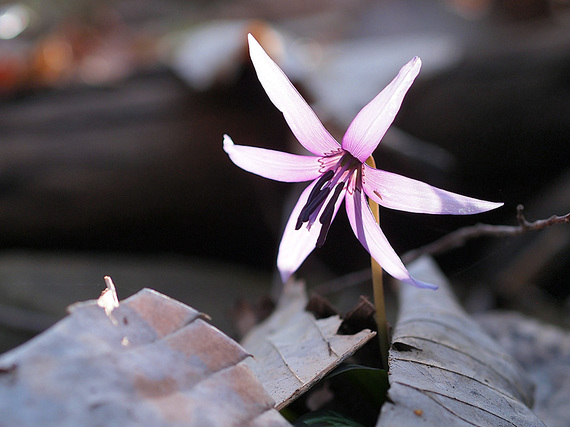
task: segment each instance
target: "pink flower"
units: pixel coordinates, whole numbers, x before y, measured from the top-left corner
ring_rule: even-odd
[[[250,55],[260,81],[271,101],[283,114],[295,137],[312,155],[297,155],[261,148],[235,145],[228,135],[224,135],[224,149],[234,163],[245,170],[270,179],[286,182],[313,181],[301,195],[289,218],[280,244],[277,265],[283,281],[287,280],[298,268],[315,247],[323,246],[330,226],[344,199],[349,220],[357,239],[385,271],[398,280],[422,287],[436,288],[412,278],[375,220],[369,207],[367,197],[384,207],[409,212],[437,214],[473,214],[497,208],[503,204],[479,200],[449,192],[409,178],[368,166],[365,162],[378,145],[397,114],[404,97],[420,70],[421,62],[417,56],[406,64],[391,83],[357,114],[339,144],[324,127],[313,111],[281,70],[270,58],[250,33],[249,38]]]

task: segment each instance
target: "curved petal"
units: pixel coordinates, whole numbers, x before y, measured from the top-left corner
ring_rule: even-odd
[[[405,95],[421,69],[421,61],[419,57],[415,57],[403,67],[391,83],[360,111],[352,122],[343,138],[342,147],[362,162],[366,161],[378,145],[391,124],[400,108]]]
[[[300,143],[313,154],[323,156],[339,149],[339,144],[324,127],[313,111],[275,62],[269,57],[253,36],[248,34],[250,55],[259,79],[268,96],[273,103],[283,114],[291,130]]]
[[[295,227],[300,213],[305,204],[311,191],[317,183],[316,180],[303,191],[296,204],[292,212],[286,225],[279,249],[277,260],[277,266],[284,284],[289,278],[300,266],[309,254],[314,250],[322,228],[323,226],[318,220],[313,222],[310,227],[304,225],[296,231]],[[344,197],[342,192],[336,203],[331,222],[334,220]],[[325,206],[330,199],[330,195],[324,202]]]
[[[385,271],[398,280],[423,288],[437,289],[437,286],[413,279],[396,253],[391,246],[374,218],[367,201],[360,191],[355,191],[352,196],[346,197],[346,207],[349,220],[352,228],[356,236],[363,246]]]
[[[235,145],[228,135],[224,135],[224,149],[234,163],[238,166],[245,170],[270,179],[285,182],[299,182],[313,180],[322,174],[319,171],[321,165],[319,161],[319,157],[296,155],[278,151],[254,147],[239,145]]]
[[[464,196],[434,187],[426,183],[389,172],[377,169],[364,165],[363,172],[363,186],[366,193],[370,198],[383,207],[404,211],[418,213],[463,215],[480,213],[500,207],[504,204],[481,200]]]

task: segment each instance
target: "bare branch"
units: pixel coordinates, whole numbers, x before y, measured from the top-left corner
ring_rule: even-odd
[[[557,224],[570,223],[570,213],[562,216],[558,216],[554,215],[547,219],[538,220],[533,222],[528,222],[523,213],[524,207],[518,204],[516,217],[518,222],[518,226],[479,224],[458,229],[429,244],[408,252],[402,256],[402,260],[407,264],[425,254],[434,255],[442,253],[451,249],[459,247],[465,244],[468,240],[479,237],[486,236],[500,237],[505,236],[515,236],[534,231],[538,231]]]
[[[562,216],[558,216],[554,215],[547,219],[538,220],[533,222],[528,222],[523,213],[524,206],[518,204],[516,217],[518,225],[514,226],[500,225],[479,224],[458,229],[429,244],[407,252],[401,257],[404,263],[409,263],[423,255],[436,255],[464,245],[468,240],[483,236],[502,237],[511,237],[534,231],[539,231],[551,226],[558,224],[570,223],[570,213]],[[370,279],[371,270],[370,267],[354,272],[322,284],[313,290],[320,295],[326,295],[330,293],[339,292],[346,288],[355,286]]]

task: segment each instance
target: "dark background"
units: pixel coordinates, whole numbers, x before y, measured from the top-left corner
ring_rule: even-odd
[[[248,60],[245,34],[253,30],[264,47],[278,61],[338,140],[355,114],[387,84],[401,66],[414,55],[421,55],[424,65],[391,129],[375,154],[377,166],[473,197],[506,203],[502,209],[472,217],[425,216],[381,210],[382,228],[399,254],[422,245],[461,227],[479,222],[516,225],[516,205],[523,204],[529,221],[570,212],[569,138],[570,134],[570,19],[568,3],[561,1],[244,1],[37,1],[19,2],[30,22],[20,34],[0,41],[0,352],[24,341],[65,314],[64,307],[80,299],[96,298],[103,287],[103,275],[112,275],[122,299],[147,285],[213,315],[215,325],[235,335],[231,313],[241,298],[253,304],[266,293],[279,291],[274,270],[278,243],[293,202],[303,186],[277,183],[246,173],[231,163],[222,149],[222,135],[227,132],[236,143],[294,151],[298,148],[282,117],[266,97]],[[474,311],[508,307],[567,326],[570,233],[566,224],[536,234],[513,238],[483,238],[436,257],[467,307]],[[327,289],[327,283],[368,267],[369,257],[356,241],[341,210],[322,249],[314,252],[298,272],[311,288]],[[354,294],[330,296],[343,311],[355,303],[358,293],[368,293],[369,283],[360,283]],[[207,82],[191,73],[205,67]],[[2,11],[20,16],[5,3]]]

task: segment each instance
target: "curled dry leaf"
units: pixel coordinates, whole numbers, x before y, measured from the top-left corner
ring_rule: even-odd
[[[0,412],[2,425],[34,426],[39,425],[123,425],[198,426],[209,425],[240,426],[289,425],[275,410],[273,401],[244,362],[250,356],[240,345],[206,322],[198,311],[152,290],[144,289],[112,309],[114,324],[96,300],[72,306],[70,315],[36,338],[0,357]]]
[[[499,311],[480,314],[476,319],[483,328],[489,334],[522,365],[536,384],[534,411],[544,423],[550,427],[566,427],[570,418],[570,406],[567,401],[570,394],[570,331],[560,327],[543,322],[514,311]]]
[[[277,409],[281,409],[303,393],[351,355],[375,335],[371,330],[365,329],[354,335],[338,335],[337,331],[342,321],[339,316],[333,316],[323,319],[316,320],[313,315],[305,310],[307,299],[304,286],[301,282],[288,281],[275,311],[270,317],[251,331],[241,343],[254,357],[245,361],[255,373],[267,391],[275,401]]]
[[[401,286],[399,291],[401,303],[399,319],[394,332],[392,347],[389,354],[390,376],[389,401],[384,404],[377,426],[407,425],[456,425],[539,426],[543,424],[530,409],[533,401],[533,386],[518,363],[482,330],[463,310],[455,300],[444,277],[430,258],[424,257],[413,263],[410,270],[415,277],[441,286],[437,291],[423,290],[409,286]]]
[[[101,294],[97,301],[97,306],[104,308],[106,314],[113,323],[117,326],[117,321],[112,314],[112,312],[115,308],[119,307],[119,302],[118,298],[114,284],[112,280],[108,275],[104,279],[107,287]]]

